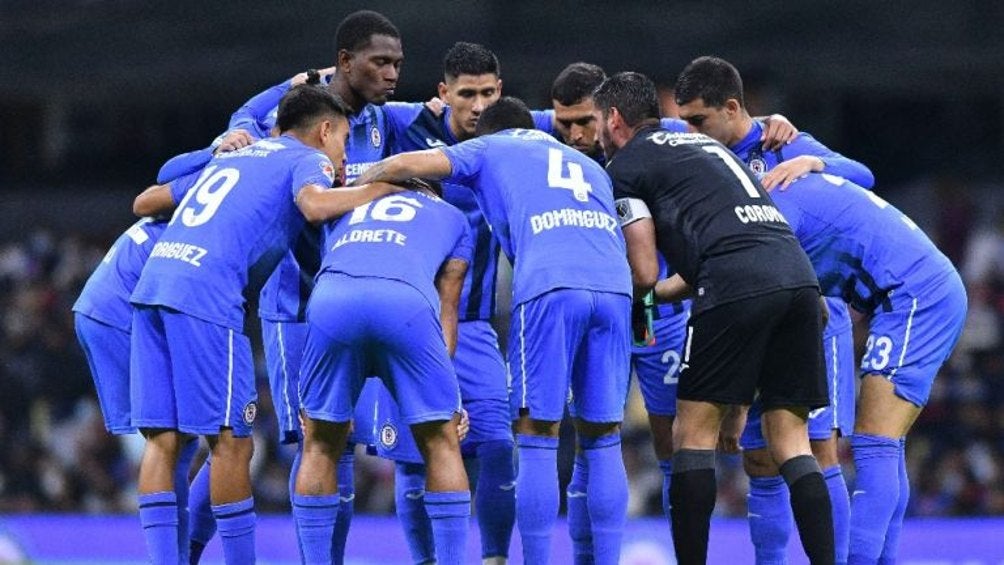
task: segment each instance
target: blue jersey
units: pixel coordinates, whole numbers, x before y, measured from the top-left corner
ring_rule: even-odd
[[[412,286],[422,293],[438,315],[440,311],[440,299],[434,284],[438,272],[443,263],[450,259],[459,259],[469,263],[472,252],[472,243],[466,219],[460,211],[439,198],[418,191],[388,195],[359,207],[332,225],[326,236],[326,247],[319,276],[326,272],[337,272],[359,277],[375,277],[400,281]]]
[[[243,329],[245,297],[249,291],[257,291],[289,249],[306,222],[293,201],[297,192],[309,183],[330,187],[335,169],[325,155],[289,136],[259,141],[240,150],[216,156],[199,175],[189,175],[174,182],[180,187],[192,187],[179,205],[161,239],[155,246],[132,297],[133,303],[166,306],[206,321],[239,330]]]
[[[471,230],[474,247],[473,256],[466,275],[459,305],[459,315],[461,321],[490,320],[495,311],[495,298],[499,245],[481,211],[474,194],[469,188],[458,184],[443,183],[443,196],[446,201],[455,206],[466,215]],[[394,153],[454,145],[459,142],[448,125],[451,112],[449,106],[438,116],[420,103],[391,103],[384,106],[389,117],[388,121],[396,130],[394,136],[396,143],[392,149]]]
[[[144,218],[125,231],[114,243],[87,281],[72,310],[129,333],[131,328],[133,308],[129,300],[151,251],[166,227],[166,222]]]
[[[599,165],[585,155],[538,131],[515,129],[473,139],[442,150],[451,163],[453,171],[447,181],[465,184],[473,189],[494,234],[513,266],[513,306],[518,305],[551,290],[562,288],[593,290],[631,295],[632,287],[624,240],[615,213],[610,179]]]
[[[916,293],[947,278],[955,270],[951,263],[910,219],[878,196],[842,178],[824,174],[811,174],[799,181],[797,189],[773,192],[771,196],[798,238],[817,273],[822,293],[827,296],[840,297],[861,312],[869,313],[877,309],[889,310],[889,293],[901,289]]]

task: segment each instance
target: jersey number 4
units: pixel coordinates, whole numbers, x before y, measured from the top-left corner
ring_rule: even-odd
[[[549,187],[571,190],[577,201],[588,202],[588,197],[593,188],[584,178],[583,170],[580,164],[572,162],[567,162],[568,176],[564,175],[565,163],[561,149],[549,148],[548,171],[547,180]]]
[[[186,194],[178,206],[168,225],[172,224],[180,217],[184,225],[188,227],[194,227],[204,224],[209,221],[218,210],[224,199],[239,181],[240,173],[236,168],[225,168],[217,171],[215,165],[206,168],[194,185]]]

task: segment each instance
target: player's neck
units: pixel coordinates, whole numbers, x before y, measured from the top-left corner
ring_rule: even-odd
[[[736,125],[732,130],[732,134],[731,138],[727,144],[727,147],[734,147],[742,141],[750,132],[754,126],[754,122],[751,116],[744,110],[739,118],[737,118]]]
[[[365,106],[366,102],[360,95],[353,90],[342,75],[336,73],[332,78],[329,87],[329,91],[341,98],[345,104],[349,106],[353,114],[358,113]]]

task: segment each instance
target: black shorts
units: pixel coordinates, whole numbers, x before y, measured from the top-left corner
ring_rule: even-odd
[[[822,345],[822,323],[818,290],[812,287],[779,291],[714,307],[690,318],[676,397],[685,400],[750,405],[757,395],[764,408],[783,406],[805,406],[811,409],[827,406],[829,402]]]

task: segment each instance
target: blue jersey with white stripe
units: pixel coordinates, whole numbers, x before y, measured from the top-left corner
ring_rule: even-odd
[[[131,331],[133,308],[129,300],[151,251],[166,227],[166,221],[156,221],[145,217],[129,228],[117,239],[88,279],[72,309],[74,311],[126,332]]]
[[[466,275],[459,306],[460,321],[490,320],[495,311],[496,284],[499,247],[471,189],[455,183],[443,183],[443,198],[464,213],[470,226],[474,245],[473,256]],[[396,142],[391,152],[396,153],[454,145],[459,142],[448,125],[451,112],[449,106],[438,116],[422,104],[390,102],[385,106],[391,122],[398,129],[395,135]]]
[[[773,192],[771,196],[789,224],[812,263],[819,280],[821,291],[826,296],[839,297],[859,311],[868,313],[878,309],[890,310],[889,295],[892,291],[907,290],[914,295],[943,280],[954,271],[953,265],[909,218],[875,194],[842,178],[824,174],[811,174],[798,181],[798,188]]]
[[[187,176],[173,182],[183,188],[191,187],[152,252],[132,296],[132,303],[166,306],[201,319],[238,330],[243,329],[245,298],[249,291],[257,292],[304,227],[305,221],[294,201],[295,195],[307,184],[330,186],[335,168],[325,155],[292,137],[285,136],[262,140],[240,150],[217,155],[200,174]]]
[[[468,225],[464,214],[440,198],[416,191],[388,195],[359,207],[330,226],[325,242],[325,251],[320,272],[339,272],[354,276],[375,277],[401,281],[419,290],[439,315],[440,299],[434,284],[438,271],[444,262],[451,259],[459,259],[469,263],[473,246]]]
[[[633,294],[624,240],[615,213],[610,179],[599,165],[587,156],[541,132],[533,130],[511,129],[441,149],[452,165],[452,173],[446,180],[472,187],[495,236],[513,265],[513,306],[555,289],[566,288]]]

